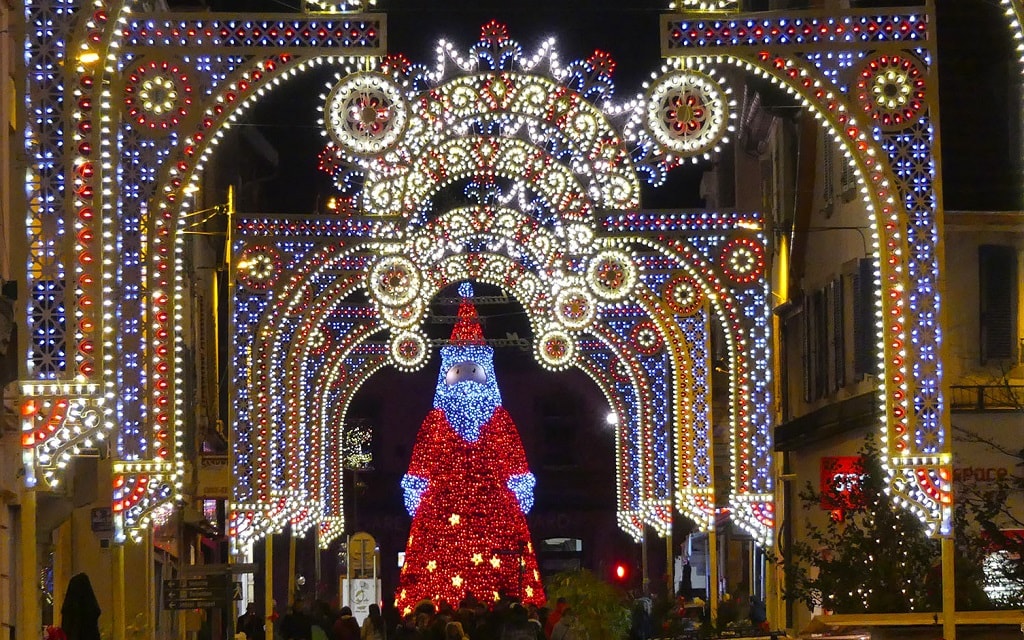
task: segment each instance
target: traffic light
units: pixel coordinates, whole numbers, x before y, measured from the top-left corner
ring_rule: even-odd
[[[614,565],[613,574],[614,579],[618,582],[621,583],[627,582],[629,577],[629,570],[626,564],[619,562]]]

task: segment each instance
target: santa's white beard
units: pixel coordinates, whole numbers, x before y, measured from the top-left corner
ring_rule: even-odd
[[[462,381],[439,390],[435,398],[435,407],[442,409],[453,428],[465,441],[474,442],[479,438],[481,429],[493,415],[500,402],[500,398],[488,386],[472,381]]]

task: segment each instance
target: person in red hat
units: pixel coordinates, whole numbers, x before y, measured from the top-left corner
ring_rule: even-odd
[[[409,468],[401,483],[407,511],[413,518],[395,603],[398,610],[406,614],[422,599],[457,604],[470,592],[485,602],[507,597],[541,605],[546,601],[525,516],[533,506],[534,475],[530,473],[518,430],[502,404],[493,364],[493,349],[486,343],[472,299],[472,288],[465,282],[459,289],[462,299],[449,344],[441,348],[442,361],[432,408],[418,432]]]

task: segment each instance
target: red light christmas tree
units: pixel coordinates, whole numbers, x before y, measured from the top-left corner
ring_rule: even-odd
[[[424,599],[456,605],[469,594],[485,602],[512,595],[527,603],[544,604],[545,597],[525,516],[532,506],[535,479],[529,471],[525,453],[514,422],[503,407],[494,372],[492,348],[486,345],[468,282],[459,287],[462,300],[450,343],[441,349],[442,360],[432,409],[422,424],[414,446],[411,464],[402,481],[406,508],[413,518],[395,604],[404,615]]]

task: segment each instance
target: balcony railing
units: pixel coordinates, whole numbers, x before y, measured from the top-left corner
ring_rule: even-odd
[[[1019,411],[1024,412],[1024,385],[1002,385],[956,385],[951,387],[951,410],[956,411]]]

